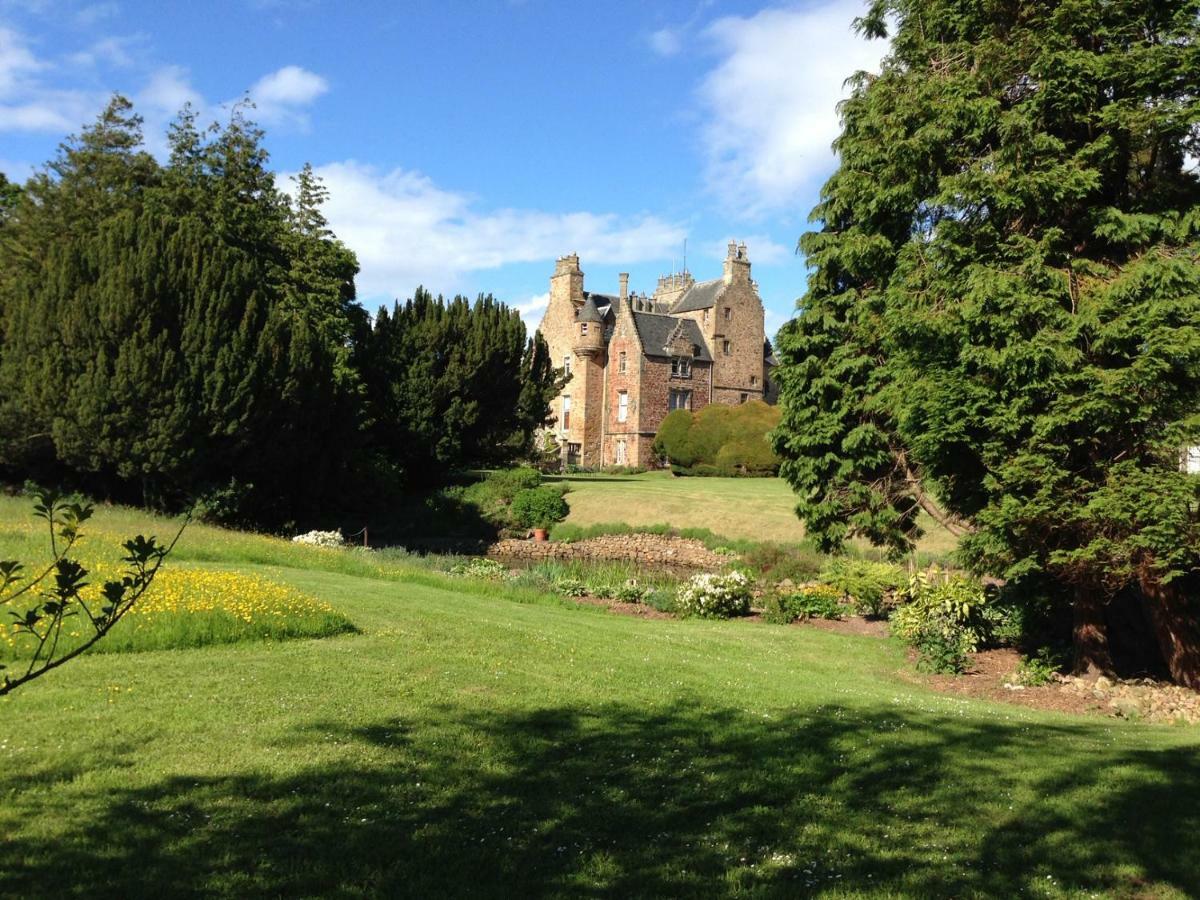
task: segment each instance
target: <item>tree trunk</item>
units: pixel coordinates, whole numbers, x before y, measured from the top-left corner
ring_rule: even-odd
[[[1191,584],[1183,578],[1165,585],[1152,578],[1142,577],[1140,587],[1146,601],[1158,644],[1171,677],[1176,683],[1195,689],[1200,689],[1200,622],[1197,615],[1197,607],[1188,589]]]
[[[1073,634],[1075,657],[1074,673],[1078,675],[1093,676],[1112,673],[1113,667],[1104,615],[1105,597],[1095,589],[1087,586],[1076,586],[1073,608],[1074,621]]]

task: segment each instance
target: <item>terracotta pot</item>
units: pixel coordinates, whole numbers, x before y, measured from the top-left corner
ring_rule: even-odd
[[[548,530],[544,528],[534,528],[533,531],[534,540],[536,541],[543,542],[548,540]]]

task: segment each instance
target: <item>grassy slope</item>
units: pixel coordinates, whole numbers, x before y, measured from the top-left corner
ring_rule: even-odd
[[[737,895],[1008,896],[1074,896],[1090,891],[1122,896],[1182,896],[1200,892],[1200,768],[1198,731],[1084,720],[937,696],[898,677],[902,657],[890,644],[802,629],[735,623],[641,621],[556,602],[517,603],[425,573],[197,527],[182,542],[179,556],[271,574],[329,601],[347,613],[363,633],[339,638],[84,658],[0,704],[0,896],[168,896],[203,893],[239,895]],[[0,500],[0,556],[25,543],[10,528],[25,506]],[[140,518],[124,511],[101,515],[100,528],[130,531]]]
[[[665,472],[651,472],[636,476],[575,475],[561,477],[572,488],[567,498],[571,509],[567,522],[583,526],[619,522],[634,525],[668,524],[680,528],[707,528],[724,537],[762,541],[797,542],[803,539],[805,531],[795,515],[795,499],[789,486],[779,478],[693,478],[675,477]],[[933,553],[947,553],[955,547],[955,538],[925,517],[921,523],[927,532],[918,549]]]

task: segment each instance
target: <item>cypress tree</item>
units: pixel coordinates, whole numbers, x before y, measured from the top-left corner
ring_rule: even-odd
[[[903,553],[918,535],[916,513],[922,508],[962,535],[960,555],[975,570],[1004,576],[1018,590],[1048,585],[1069,600],[1080,672],[1111,669],[1110,644],[1130,637],[1110,629],[1106,608],[1124,593],[1137,592],[1154,624],[1162,656],[1176,680],[1200,686],[1198,484],[1180,465],[1181,452],[1200,443],[1200,186],[1196,173],[1200,111],[1200,5],[1194,0],[1133,0],[970,4],[945,0],[876,0],[858,26],[870,37],[894,35],[880,76],[857,75],[836,145],[841,160],[812,215],[819,227],[800,240],[813,271],[798,315],[781,333],[783,423],[775,442],[809,530],[828,549],[858,534]]]

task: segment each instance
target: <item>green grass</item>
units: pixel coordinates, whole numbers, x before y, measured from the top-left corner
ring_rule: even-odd
[[[804,530],[795,513],[795,497],[786,482],[778,478],[675,477],[668,472],[657,471],[636,475],[557,475],[547,480],[569,484],[571,491],[566,497],[571,509],[565,524],[585,528],[617,522],[632,526],[668,526],[679,529],[699,529],[725,538],[758,542],[798,543],[804,539]],[[921,525],[927,533],[917,547],[922,554],[944,557],[956,547],[955,538],[922,513]],[[863,553],[878,554],[862,542],[857,548]]]
[[[17,897],[330,896],[895,896],[1184,897],[1200,894],[1200,731],[1066,716],[937,695],[906,679],[903,654],[889,642],[742,622],[643,621],[549,598],[533,590],[450,578],[400,554],[382,558],[307,550],[278,541],[198,527],[184,535],[177,560],[263,574],[335,605],[361,632],[323,639],[234,644],[200,649],[86,656],[0,703],[0,895]],[[0,500],[0,557],[33,545],[23,532],[25,503]],[[142,530],[142,515],[105,509],[96,523],[106,535]]]

